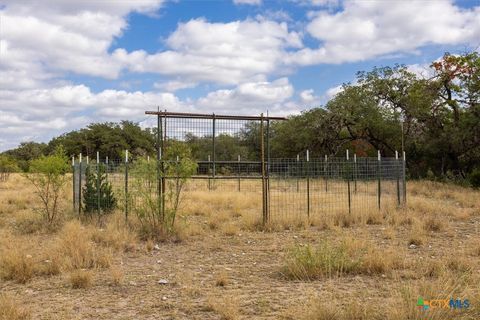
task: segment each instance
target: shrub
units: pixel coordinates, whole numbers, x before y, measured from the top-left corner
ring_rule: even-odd
[[[46,221],[51,224],[53,222],[58,218],[58,205],[62,189],[66,182],[66,175],[65,175],[69,168],[66,157],[62,147],[56,149],[55,154],[48,156],[42,156],[39,158],[31,161],[29,171],[25,176],[34,186],[36,190],[36,193],[42,202],[43,206],[40,212]]]
[[[145,238],[169,235],[175,234],[174,229],[176,216],[179,206],[183,189],[187,180],[196,170],[196,164],[191,158],[191,153],[189,148],[185,144],[172,142],[163,158],[161,168],[157,168],[158,163],[154,161],[150,162],[143,158],[138,159],[133,166],[131,172],[135,185],[135,197],[139,200],[133,209],[142,226],[141,229]],[[165,188],[162,195],[158,196],[157,188],[158,178],[158,174],[174,178],[165,179]]]
[[[472,187],[476,188],[480,188],[480,168],[475,168],[468,176],[468,180]]]

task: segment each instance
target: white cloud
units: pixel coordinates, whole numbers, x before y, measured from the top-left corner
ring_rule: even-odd
[[[170,92],[174,92],[181,89],[192,88],[196,87],[198,85],[197,84],[193,82],[189,82],[178,80],[173,80],[169,81],[161,82],[156,82],[153,84],[154,88],[164,90]]]
[[[321,101],[320,97],[316,96],[313,89],[308,89],[300,92],[299,96],[300,98],[300,103],[304,106],[312,107],[317,106],[319,105]]]
[[[420,47],[431,44],[449,45],[462,44],[477,44],[480,34],[480,7],[469,9],[463,9],[446,0],[437,1],[413,1],[406,4],[401,1],[353,1],[345,2],[343,10],[338,12],[318,11],[308,25],[307,30],[311,36],[321,41],[321,46],[316,49],[306,48],[292,54],[289,60],[290,63],[305,65],[323,63],[337,63],[366,60],[383,55],[399,52],[414,52]]]
[[[326,101],[327,101],[333,98],[339,93],[343,91],[343,85],[337,85],[339,86],[335,86],[328,89],[327,90],[324,97]]]
[[[150,1],[75,1],[58,0],[46,1],[8,1],[3,0],[0,12],[1,17],[0,24],[2,38],[0,45],[0,72],[7,74],[9,78],[17,78],[20,83],[19,87],[28,88],[38,87],[40,82],[67,72],[110,78],[117,78],[123,66],[119,62],[111,58],[108,50],[114,38],[120,36],[126,27],[126,15],[132,11],[147,13],[155,12],[161,5],[162,0]]]
[[[233,89],[224,89],[211,92],[196,101],[195,105],[200,109],[239,114],[258,114],[267,110],[284,114],[289,111],[284,109],[284,103],[293,96],[294,88],[289,82],[287,78],[281,78],[271,82],[249,82],[241,84]]]
[[[154,72],[170,76],[181,77],[184,81],[197,82],[202,81],[226,84],[235,84],[256,79],[260,76],[277,72],[284,59],[286,49],[303,47],[300,37],[296,32],[289,32],[286,22],[281,23],[265,20],[261,21],[249,20],[224,23],[212,23],[200,18],[179,24],[178,28],[165,40],[170,50],[150,55],[142,50],[134,51],[130,53],[122,49],[117,49],[113,54],[115,58],[134,72]]]
[[[239,5],[258,5],[262,4],[262,0],[233,0],[234,4]]]

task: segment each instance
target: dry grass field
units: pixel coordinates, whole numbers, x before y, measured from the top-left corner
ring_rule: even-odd
[[[78,220],[71,209],[71,186],[67,186],[62,204],[63,220],[55,226],[47,226],[36,211],[39,205],[31,186],[20,175],[14,175],[0,185],[0,319],[317,319],[480,319],[480,192],[455,186],[429,182],[408,182],[408,202],[406,208],[398,209],[388,205],[380,212],[372,207],[360,214],[350,215],[343,208],[312,217],[311,221],[301,220],[277,219],[264,229],[259,222],[261,214],[261,198],[250,193],[224,190],[220,192],[194,191],[186,192],[175,238],[163,242],[139,240],[133,215],[127,227],[121,212],[115,213],[102,223]],[[456,310],[440,307],[423,310],[416,306],[418,297],[428,299],[468,299],[470,307]]]

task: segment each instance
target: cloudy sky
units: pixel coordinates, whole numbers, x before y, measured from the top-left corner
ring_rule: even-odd
[[[91,122],[128,120],[150,123],[143,111],[159,108],[175,111],[256,114],[268,110],[271,115],[292,114],[324,103],[337,92],[340,85],[353,80],[357,71],[398,63],[409,65],[415,71],[422,72],[431,61],[437,59],[446,51],[456,53],[478,49],[480,45],[480,1],[427,0],[410,2],[399,1],[285,0],[281,1],[247,0],[184,1],[180,0],[96,1],[47,0],[43,1],[0,0],[0,150],[11,148],[23,141],[47,141],[53,136],[82,127]]]

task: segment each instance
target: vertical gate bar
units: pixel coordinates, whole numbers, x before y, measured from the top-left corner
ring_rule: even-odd
[[[300,166],[300,158],[299,154],[297,154],[296,163],[296,188],[297,194],[299,191],[299,177],[301,173]]]
[[[400,169],[399,164],[400,164],[399,160],[398,151],[395,151],[395,160],[396,176],[397,202],[397,206],[400,206]]]
[[[216,158],[215,145],[216,127],[216,120],[215,115],[213,112],[212,127],[212,159],[213,161],[212,166],[212,170],[213,180],[215,178],[216,172]],[[215,180],[214,181],[215,184]]]
[[[378,208],[380,211],[381,207],[381,157],[380,150],[378,150],[378,160],[377,171],[378,185],[377,192]]]
[[[267,121],[266,134],[267,154],[267,158],[266,167],[267,165],[266,172],[266,194],[267,214],[267,218],[270,214],[270,211],[269,213],[270,207],[270,181],[269,177],[271,160],[270,157],[270,122],[268,118],[268,110],[267,112],[267,118],[266,123]]]
[[[307,195],[307,218],[309,221],[310,217],[310,168],[309,155],[309,151],[307,148],[306,153],[306,177]]]
[[[403,152],[403,194],[404,198],[403,205],[406,205],[407,201],[407,195],[406,178],[406,154],[404,150]]]
[[[347,148],[346,153],[346,157],[347,181],[348,202],[348,209],[350,215],[351,213],[351,198],[350,181],[351,169],[349,161],[349,151]]]
[[[161,196],[162,196],[161,207],[161,214],[162,222],[164,222],[165,216],[165,207],[166,185],[166,175],[165,160],[166,162],[165,155],[165,151],[167,140],[167,118],[166,114],[163,117],[163,134],[161,144],[161,182],[162,186],[161,191],[162,191]],[[166,109],[165,112],[166,113]]]
[[[129,202],[128,195],[128,150],[125,150],[125,221],[128,222],[128,206]]]
[[[157,213],[158,217],[162,218],[161,205],[162,186],[161,181],[161,156],[162,158],[161,149],[161,142],[162,132],[161,119],[160,115],[157,115],[157,164],[156,168],[157,178]]]
[[[268,221],[267,210],[266,195],[265,174],[265,160],[264,139],[264,128],[263,113],[261,114],[260,131],[260,143],[261,153],[261,157],[262,185],[262,207],[263,225],[266,225]]]
[[[79,156],[79,189],[78,196],[79,194],[78,201],[78,215],[82,214],[81,213],[82,201],[82,153],[80,153]]]

